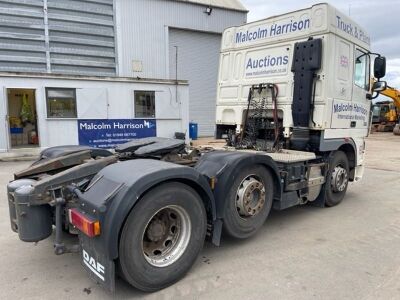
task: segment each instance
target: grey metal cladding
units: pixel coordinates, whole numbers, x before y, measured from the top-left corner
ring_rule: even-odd
[[[43,1],[35,0],[0,0],[0,71],[27,72],[46,72],[46,52],[45,43]]]
[[[0,0],[0,71],[46,72],[64,74],[107,76],[116,76],[116,68],[114,13],[113,0]]]
[[[50,56],[51,71],[54,73],[99,75],[112,76],[116,74],[115,42],[114,31],[114,9],[112,0],[104,1],[97,1],[51,0],[47,0]]]

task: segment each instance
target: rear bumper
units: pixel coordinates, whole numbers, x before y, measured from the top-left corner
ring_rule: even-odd
[[[115,289],[115,265],[114,261],[109,259],[102,249],[101,245],[101,237],[90,238],[79,232],[79,245],[75,245],[71,247],[65,246],[62,240],[62,228],[64,220],[56,220],[66,217],[61,213],[57,213],[58,210],[48,204],[34,205],[33,186],[36,181],[29,179],[22,179],[8,183],[7,190],[11,229],[18,234],[21,240],[27,242],[37,242],[47,238],[53,233],[53,224],[57,224],[56,228],[55,249],[56,254],[60,254],[79,251],[82,265],[89,275],[89,277],[109,291],[113,292]],[[65,204],[60,204],[59,210],[62,211]]]

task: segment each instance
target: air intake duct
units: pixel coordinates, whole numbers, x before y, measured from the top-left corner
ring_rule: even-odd
[[[305,150],[309,142],[310,134],[310,130],[309,125],[311,117],[313,98],[313,86],[317,71],[321,69],[322,53],[322,39],[310,39],[308,41],[300,42],[295,44],[293,61],[291,70],[294,74],[294,88],[292,108],[293,128],[291,139],[291,148],[297,150]]]

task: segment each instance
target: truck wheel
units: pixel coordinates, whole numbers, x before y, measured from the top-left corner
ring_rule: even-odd
[[[174,283],[183,277],[192,266],[204,244],[207,224],[206,212],[202,201],[198,194],[189,186],[179,183],[167,183],[159,186],[147,193],[139,202],[130,213],[122,230],[119,247],[119,263],[123,278],[133,286],[143,291],[150,292],[162,289]]]
[[[336,151],[333,156],[330,163],[329,170],[327,177],[327,181],[325,187],[325,193],[326,197],[325,204],[326,206],[331,207],[339,204],[343,199],[347,190],[348,185],[349,181],[349,164],[347,156],[344,152],[340,151]]]
[[[269,171],[265,168],[261,166],[253,166],[244,169],[236,176],[229,191],[225,208],[224,217],[224,231],[232,237],[242,239],[247,238],[255,234],[264,223],[271,209],[273,197],[273,180]]]

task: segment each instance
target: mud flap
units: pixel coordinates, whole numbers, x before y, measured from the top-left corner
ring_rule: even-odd
[[[82,234],[79,235],[80,245],[81,263],[84,268],[88,273],[90,278],[98,284],[109,291],[113,293],[115,290],[115,265],[114,261],[107,258],[101,251],[97,250],[95,244],[94,239],[86,237]]]

